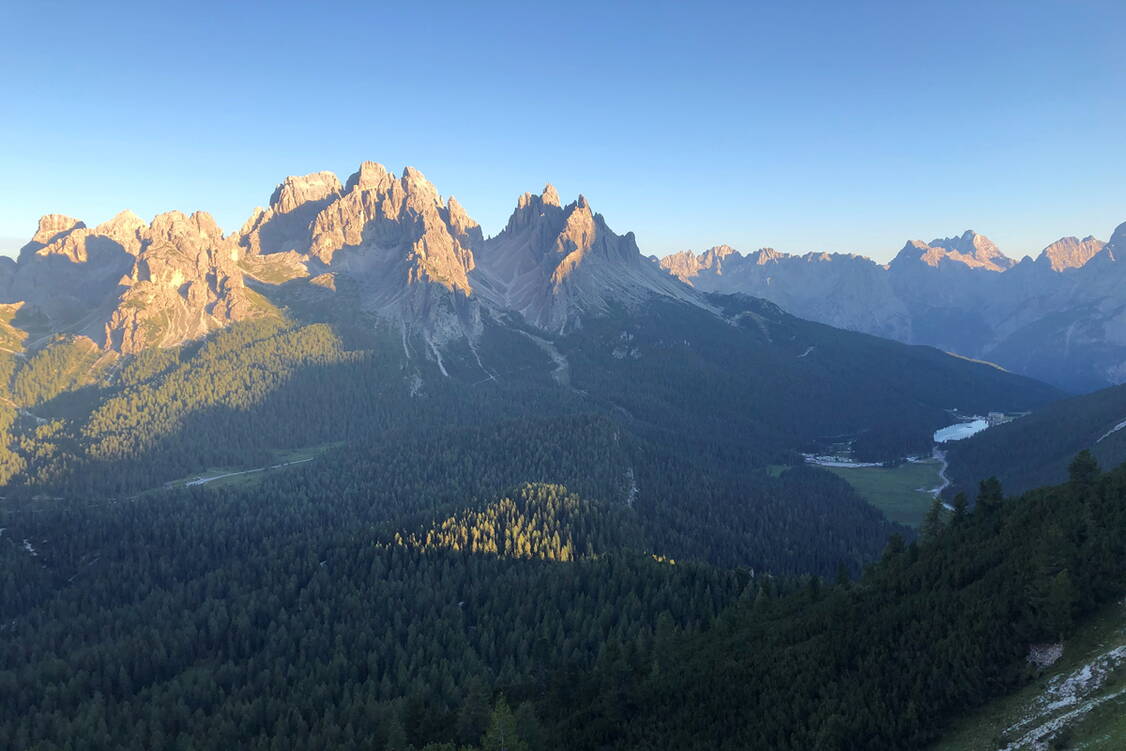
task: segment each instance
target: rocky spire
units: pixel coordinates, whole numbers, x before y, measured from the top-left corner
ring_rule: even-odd
[[[397,179],[380,164],[365,161],[347,182],[345,192],[318,212],[311,224],[310,256],[325,267],[341,267],[369,278],[373,292],[371,305],[381,309],[386,301],[401,300],[407,288],[420,283],[432,283],[467,296],[471,291],[466,273],[474,267],[473,247],[484,239],[479,227],[455,200],[443,203],[436,189],[419,170],[408,166]]]
[[[540,197],[544,205],[557,207],[561,206],[560,198],[555,188],[552,184],[549,183],[545,185]]]
[[[608,309],[613,303],[629,305],[658,294],[676,297],[693,294],[690,289],[641,256],[633,232],[618,236],[607,225],[603,217],[593,211],[584,195],[562,208],[556,191],[549,184],[540,195],[523,193],[503,232],[486,241],[478,258],[477,289],[498,306],[519,311],[530,324],[560,331],[577,324],[580,314]]]
[[[506,226],[506,231],[516,231],[520,228],[535,225],[541,225],[545,222],[554,226],[562,222],[563,216],[560,199],[555,189],[551,184],[547,184],[541,194],[537,195],[526,192],[518,198],[517,205]]]

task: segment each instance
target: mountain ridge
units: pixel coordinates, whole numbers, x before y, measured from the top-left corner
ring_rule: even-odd
[[[275,306],[256,292],[290,284],[304,297],[335,293],[346,278],[361,313],[422,334],[431,348],[480,336],[482,312],[496,317],[517,313],[537,329],[561,332],[580,324],[583,315],[635,304],[653,295],[665,295],[706,307],[701,295],[664,274],[641,255],[632,232],[617,236],[583,196],[564,206],[550,184],[538,195],[523,193],[505,229],[489,239],[455,197],[443,198],[421,171],[408,166],[397,176],[377,162],[365,161],[343,182],[330,171],[287,177],[274,188],[266,208],[256,208],[238,230],[225,234],[207,212],[159,214],[147,223],[128,210],[91,229],[79,219],[58,214],[46,214],[17,260],[0,267],[0,303],[27,305],[27,314],[43,314],[50,332],[84,336],[106,349],[130,355],[150,346],[172,346],[201,337],[230,323],[276,313]]]
[[[697,254],[685,251],[659,260],[663,270],[703,291],[752,294],[768,299],[801,317],[914,344],[925,344],[969,357],[988,360],[1074,392],[1089,391],[1126,380],[1126,309],[1118,291],[1126,277],[1126,267],[1117,262],[1126,243],[1126,222],[1105,243],[1091,235],[1063,237],[1045,247],[1035,259],[1027,256],[1018,262],[1004,255],[990,239],[971,230],[950,238],[909,242],[885,265],[859,255],[835,253],[786,254],[767,248],[744,254],[722,245]]]

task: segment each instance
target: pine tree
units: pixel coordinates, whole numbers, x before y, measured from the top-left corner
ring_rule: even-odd
[[[966,517],[968,505],[967,499],[964,493],[960,492],[955,495],[953,502],[953,523],[961,523]]]
[[[997,510],[1003,501],[1003,490],[1000,481],[995,477],[990,477],[980,482],[977,502],[977,508],[982,511],[988,513]]]
[[[1069,466],[1069,473],[1070,481],[1080,489],[1086,489],[1092,486],[1100,471],[1096,460],[1089,450],[1086,449],[1077,454]]]
[[[477,744],[488,727],[490,718],[489,708],[490,692],[484,681],[477,677],[470,679],[465,698],[459,711],[456,726],[456,731],[459,742],[469,745]]]
[[[484,737],[483,746],[484,751],[529,751],[528,745],[518,734],[516,719],[503,695],[498,700],[491,717],[489,728]]]
[[[518,706],[515,715],[515,724],[518,735],[530,750],[539,749],[544,747],[546,740],[543,729],[538,718],[533,703],[525,701]]]
[[[931,506],[920,528],[920,536],[924,542],[932,542],[938,538],[942,531],[943,527],[943,505],[940,499],[936,497],[932,502]]]

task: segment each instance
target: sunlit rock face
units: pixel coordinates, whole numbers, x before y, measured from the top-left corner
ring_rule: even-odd
[[[16,262],[0,260],[0,301],[45,332],[77,333],[122,353],[178,344],[239,320],[280,313],[269,300],[333,308],[422,335],[428,348],[479,337],[486,322],[516,316],[545,331],[565,332],[581,325],[584,317],[638,306],[657,297],[677,300],[715,311],[703,292],[742,293],[768,299],[795,315],[847,328],[989,360],[1077,391],[1126,380],[1126,305],[1122,304],[1126,228],[1119,227],[1107,244],[1091,236],[1063,238],[1016,264],[986,237],[972,231],[927,242],[909,241],[887,266],[857,255],[817,253],[794,256],[766,248],[745,255],[724,244],[699,253],[681,252],[659,261],[642,256],[632,233],[616,234],[583,196],[565,205],[553,187],[521,196],[505,227],[490,239],[454,197],[444,198],[420,171],[409,166],[397,175],[375,162],[365,162],[343,182],[329,171],[286,177],[238,231],[226,236],[207,213],[165,212],[148,223],[128,211],[94,227],[60,213],[44,216]]]
[[[1105,243],[1089,235],[1081,240],[1073,236],[1061,238],[1044,249],[1036,261],[1039,265],[1047,265],[1051,271],[1060,272],[1070,269],[1076,269],[1082,267],[1103,249]]]
[[[582,316],[636,303],[656,293],[700,302],[700,296],[661,272],[651,260],[641,257],[632,234],[616,235],[582,197],[564,207],[550,185],[540,196],[525,194],[504,231],[487,242],[479,225],[454,197],[444,198],[419,170],[408,166],[397,176],[376,162],[365,162],[344,182],[328,171],[288,177],[274,189],[266,208],[257,208],[238,231],[226,236],[207,213],[166,212],[147,223],[127,211],[92,230],[74,217],[46,215],[17,262],[0,265],[0,304],[26,305],[45,317],[51,330],[85,334],[107,348],[130,354],[150,346],[173,346],[239,320],[279,313],[268,300],[271,291],[286,287],[286,300],[345,306],[359,315],[390,322],[407,332],[420,333],[431,350],[452,339],[471,340],[481,333],[484,318],[521,314],[532,325],[562,330],[577,324]]]
[[[21,251],[19,259],[3,280],[3,303],[18,304],[21,316],[31,317],[51,331],[80,334],[110,349],[128,353],[150,346],[170,346],[204,335],[215,328],[261,313],[249,304],[241,273],[235,263],[238,251],[232,240],[226,239],[209,215],[200,212],[188,217],[177,211],[159,215],[149,224],[127,210],[92,228],[77,220],[57,215],[44,216],[34,237]]]
[[[478,257],[478,268],[473,278],[477,290],[493,307],[520,313],[527,322],[544,329],[562,332],[577,325],[583,315],[606,311],[613,305],[633,306],[658,295],[683,300],[698,300],[691,290],[662,273],[654,263],[641,255],[633,234],[618,235],[611,230],[601,214],[594,213],[584,196],[563,207],[553,186],[547,185],[540,195],[523,193],[503,232],[485,242]]]
[[[1107,244],[1093,237],[1064,237],[1043,249],[1035,260],[1026,257],[1018,263],[1001,252],[988,238],[972,231],[951,238],[908,242],[886,267],[856,255],[824,254],[793,256],[766,249],[745,256],[724,246],[699,254],[677,253],[660,260],[663,268],[702,291],[741,292],[765,298],[802,317],[910,343],[931,345],[966,356],[991,360],[1015,371],[1037,377],[1078,392],[1126,381],[1126,271],[1118,260],[1126,247],[1126,229],[1122,225]]]
[[[239,244],[251,255],[288,252],[305,253],[310,245],[310,223],[319,211],[341,194],[343,187],[336,175],[330,172],[320,172],[302,176],[290,176],[278,185],[271,197],[268,208],[255,210],[239,232]]]
[[[265,311],[253,303],[237,264],[238,247],[234,239],[225,237],[210,215],[200,211],[187,216],[177,210],[156,216],[147,228],[139,230],[140,248],[131,269],[119,282],[121,291],[104,327],[103,346],[128,354],[153,346],[170,346],[203,336],[234,321],[249,319]]]
[[[358,271],[379,269],[399,284],[434,283],[467,295],[470,290],[467,275],[474,265],[473,247],[482,241],[481,230],[452,198],[444,204],[435,187],[416,169],[409,167],[397,178],[378,163],[366,162],[348,180],[343,194],[319,211],[312,222],[309,255],[325,266],[339,266]],[[384,290],[395,295],[400,291]]]

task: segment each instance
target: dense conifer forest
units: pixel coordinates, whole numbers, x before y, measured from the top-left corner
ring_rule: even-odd
[[[1077,621],[1110,597],[1121,596],[1126,524],[1126,469],[1102,475],[1086,454],[1073,463],[1071,483],[1003,500],[998,484],[985,484],[973,510],[933,516],[916,541],[896,538],[858,580],[843,566],[835,576],[771,576],[670,556],[626,503],[591,499],[558,485],[524,485],[471,506],[413,507],[410,503],[367,506],[294,492],[288,496],[201,489],[103,506],[26,503],[5,512],[0,547],[5,615],[0,690],[0,745],[16,748],[442,748],[434,743],[499,749],[495,736],[508,732],[529,748],[908,748],[929,740],[947,718],[1029,678],[1027,645],[1066,636]]]
[[[514,325],[486,326],[476,348],[451,346],[438,364],[419,357],[427,343],[385,329],[275,317],[231,326],[197,343],[125,357],[98,355],[79,338],[56,338],[30,358],[1,357],[4,496],[0,511],[0,747],[40,749],[253,748],[434,749],[716,747],[722,701],[689,718],[677,702],[711,701],[716,689],[758,708],[755,722],[731,725],[730,737],[785,748],[841,748],[890,711],[883,748],[928,736],[951,713],[1020,680],[1013,637],[999,648],[982,635],[1005,627],[995,606],[1019,614],[1029,587],[1068,588],[1036,577],[1066,570],[1078,597],[1067,610],[1076,618],[1110,589],[1086,590],[1106,572],[1082,570],[1089,541],[1115,545],[1081,525],[1121,526],[1121,517],[1065,487],[1003,504],[986,501],[948,521],[938,511],[921,536],[889,522],[836,475],[805,465],[799,452],[848,434],[861,454],[899,457],[948,417],[942,404],[966,393],[989,406],[1039,404],[1054,392],[946,357],[798,321],[759,301],[728,299],[724,321],[657,306],[644,316],[592,319],[584,330],[545,340]],[[945,629],[967,629],[948,655],[967,671],[946,694],[914,668],[892,679],[906,653],[923,659],[930,647],[893,630],[925,612],[940,643]],[[1041,530],[1006,537],[1007,524],[1031,525],[1055,518],[1081,558],[1018,571],[1010,563]],[[866,662],[858,681],[891,681],[880,701],[854,707],[851,692],[826,704],[820,684],[853,664],[836,651],[851,643]],[[310,461],[225,484],[188,486],[189,478],[275,463],[279,450],[312,451]],[[970,625],[954,619],[962,589],[984,577],[1001,592]],[[958,583],[920,595],[910,587],[949,576],[937,571],[940,550],[959,567]],[[1056,498],[1061,511],[1026,520],[1017,509]],[[1039,636],[1045,617],[1031,605],[1019,638]],[[1119,491],[1110,479],[1091,480],[1103,498]]]

